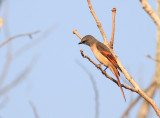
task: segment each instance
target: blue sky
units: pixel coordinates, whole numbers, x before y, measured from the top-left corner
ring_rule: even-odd
[[[98,63],[88,46],[78,45],[79,39],[72,32],[75,28],[82,37],[88,34],[92,35],[99,40],[103,42],[101,35],[91,14],[86,0],[62,0],[17,0],[7,2],[4,2],[0,15],[3,16],[6,8],[8,9],[8,27],[9,36],[13,36],[18,34],[32,32],[38,30],[42,31],[34,36],[32,40],[27,37],[16,38],[12,43],[12,53],[14,53],[23,46],[32,42],[43,35],[46,30],[51,27],[55,27],[42,41],[19,56],[13,61],[7,75],[3,86],[5,86],[19,75],[31,61],[34,55],[39,55],[38,61],[32,71],[28,75],[25,80],[2,97],[1,98],[2,101],[6,96],[9,99],[5,107],[0,110],[0,116],[3,118],[34,118],[33,112],[28,101],[32,101],[36,107],[40,118],[93,118],[95,115],[95,96],[91,82],[87,73],[77,64],[76,60],[87,68],[94,77],[99,94],[99,118],[110,117],[118,118],[126,109],[131,99],[136,98],[137,94],[136,94],[124,89],[127,101],[126,103],[125,103],[118,87],[114,83],[107,79],[87,60],[82,58],[79,50],[83,49],[85,54],[92,58],[96,62]],[[106,33],[108,40],[111,36],[112,20],[112,15],[111,8],[117,8],[116,19],[115,39],[114,48],[115,52],[124,66],[140,86],[144,90],[151,80],[155,70],[155,62],[145,57],[144,54],[149,54],[155,58],[156,40],[156,26],[146,12],[143,10],[139,0],[132,1],[124,0],[123,1],[117,0],[91,0],[94,9]],[[1,72],[6,58],[6,53],[7,45],[0,49],[1,64]],[[3,27],[0,36],[0,42],[3,42],[7,38],[4,34],[4,30]],[[132,110],[131,118],[137,117],[135,116],[140,104]],[[154,1],[149,1],[153,8],[156,10],[156,5]],[[121,73],[121,83],[125,81],[123,76]],[[113,76],[111,72],[107,70],[108,75]],[[153,110],[153,117],[157,117],[156,116]],[[158,99],[155,103],[159,104]]]

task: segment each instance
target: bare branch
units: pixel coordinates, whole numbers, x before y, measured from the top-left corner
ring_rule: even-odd
[[[12,37],[8,39],[2,43],[0,44],[0,48],[6,44],[10,41],[16,38],[27,36],[31,36],[32,35],[40,32],[41,31],[36,31],[34,32],[22,34],[17,35]]]
[[[2,71],[0,77],[0,86],[1,86],[9,70],[9,69],[12,59],[11,55],[12,47],[11,43],[8,43],[7,47],[7,51],[6,60]],[[6,1],[5,4],[3,16],[4,24],[3,28],[5,37],[7,37],[7,40],[10,35],[10,29],[8,23],[8,17],[9,5],[9,1]]]
[[[107,72],[105,71],[97,64],[93,61],[87,56],[83,54],[83,50],[80,50],[81,54],[83,58],[86,58],[99,69],[102,73],[104,75],[112,81],[118,85],[118,82],[114,79],[105,73]],[[127,86],[122,84],[120,85],[126,89],[128,89],[134,92],[138,92],[133,88],[132,88],[129,86]]]
[[[95,19],[97,23],[97,27],[98,25],[101,32],[102,29],[103,33],[102,31],[101,33],[104,39],[104,43],[105,41],[107,42],[106,46],[108,47],[110,51],[113,55],[115,58],[117,62],[117,63],[121,69],[122,71],[122,72],[126,78],[132,85],[134,88],[135,92],[136,92],[141,96],[148,102],[150,103],[158,116],[160,116],[160,110],[153,99],[151,98],[143,91],[142,90],[139,86],[127,71],[123,66],[120,61],[117,57],[112,48],[110,48],[109,44],[108,46],[108,41],[106,39],[108,38],[106,38],[103,30],[101,25],[98,21],[98,19],[95,14],[91,5],[90,0],[87,0],[88,2],[89,7],[91,12]],[[154,13],[150,8],[149,10],[150,16],[153,16],[153,18],[154,18],[156,14],[154,15]],[[141,2],[145,3],[144,10],[145,8],[147,12],[147,10],[146,3],[149,3],[144,1],[147,1],[145,0],[141,0]],[[157,21],[159,22],[159,17],[158,20],[155,20],[154,19],[155,23],[157,23]],[[160,22],[159,24],[158,22],[158,26],[160,26]],[[103,71],[102,72],[103,74]]]
[[[160,62],[160,60],[157,59],[148,54],[145,55],[145,56],[155,61]]]
[[[146,118],[148,112],[150,107],[150,104],[146,101],[144,99],[139,110],[138,117],[139,118]],[[154,85],[149,88],[147,92],[146,92],[149,97],[153,98],[154,95],[156,91],[157,87],[156,81],[155,83],[154,81]]]
[[[113,8],[112,11],[112,33],[110,42],[110,46],[113,50],[114,37],[115,27],[115,20],[116,8]]]
[[[108,42],[107,37],[105,34],[101,24],[99,20],[98,19],[98,18],[95,13],[92,7],[90,0],[87,0],[90,11],[94,18],[101,33],[104,40],[104,44],[108,46],[109,46]]]
[[[134,88],[129,87],[122,84],[121,86],[132,91],[136,92],[140,95],[147,101],[150,103],[157,114],[159,117],[160,115],[160,111],[154,100],[149,97],[148,96],[145,92],[141,90],[141,89],[135,81],[128,73],[126,69],[124,68],[119,60],[112,49],[110,48],[111,53],[115,56],[117,62],[122,71],[122,72],[128,81],[132,84]],[[106,74],[104,70],[101,68],[95,63],[87,56],[86,57],[83,53],[83,51],[81,51],[82,56],[85,58],[86,58],[91,62],[98,68],[101,70],[102,74],[103,74],[108,78],[112,80],[112,81],[116,83],[118,82]]]
[[[160,27],[160,19],[156,13],[155,12],[150,5],[147,0],[140,0],[141,3],[143,8],[148,14],[152,19],[156,25]]]
[[[12,82],[11,83],[0,90],[0,95],[2,95],[6,93],[18,84],[24,79],[25,79],[25,78],[32,69],[34,65],[37,60],[37,56],[36,58],[33,58],[32,62],[30,64],[18,77]]]
[[[84,66],[80,63],[78,62],[80,61],[76,61],[81,68],[89,75],[93,88],[95,95],[95,104],[96,102],[95,109],[95,118],[99,118],[99,95],[98,90],[96,84],[96,83],[92,74],[91,75],[91,71],[90,73],[89,70]]]
[[[126,78],[133,86],[136,90],[139,95],[143,97],[146,101],[150,103],[157,114],[159,117],[160,115],[160,111],[154,100],[147,95],[139,86],[127,71],[123,66],[119,60],[116,56],[112,49],[109,50],[113,53],[112,54],[116,57],[116,60],[118,64],[122,71],[122,72]]]
[[[157,40],[156,53],[156,59],[159,60],[160,60],[160,27],[157,27]],[[156,73],[155,73],[157,81],[157,85],[159,89],[159,94],[160,92],[160,62],[159,64],[156,60]],[[157,9],[158,15],[160,18],[160,1],[158,0],[157,3]]]
[[[7,73],[9,69],[10,65],[12,58],[11,60],[11,55],[9,54],[7,54],[7,58],[4,66],[2,72],[0,76],[0,86],[1,86],[4,80]],[[8,46],[8,50],[7,53],[11,53],[10,52],[9,50],[10,50]]]
[[[73,34],[76,34],[81,40],[82,38],[78,33],[76,29],[74,29],[73,32]]]
[[[39,118],[39,116],[37,112],[36,106],[31,102],[33,101],[29,101],[30,104],[34,113],[35,118]]]
[[[21,48],[17,51],[16,50],[15,54],[11,57],[14,58],[25,52],[26,50],[30,49],[37,44],[45,39],[46,39],[47,36],[53,32],[53,30],[58,29],[56,28],[60,25],[59,24],[55,24],[53,25],[46,30],[45,29],[44,33],[41,34],[43,35],[41,35],[30,43],[28,44],[27,44]]]

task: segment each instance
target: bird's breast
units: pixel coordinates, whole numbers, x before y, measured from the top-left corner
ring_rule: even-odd
[[[106,66],[108,66],[110,63],[108,59],[100,53],[100,52],[97,48],[95,44],[92,46],[91,45],[91,49],[98,61],[102,64]]]

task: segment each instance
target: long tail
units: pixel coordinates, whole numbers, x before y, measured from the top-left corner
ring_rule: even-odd
[[[126,102],[126,99],[122,88],[121,85],[119,78],[119,73],[117,69],[115,67],[109,66],[110,69],[115,76],[116,76],[118,83],[119,86],[123,97]]]

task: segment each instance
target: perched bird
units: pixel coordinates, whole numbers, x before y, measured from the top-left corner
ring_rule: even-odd
[[[120,74],[118,71],[118,68],[121,72],[121,70],[117,63],[115,58],[112,54],[107,46],[97,40],[92,36],[90,35],[86,35],[86,36],[82,38],[81,42],[78,43],[80,44],[84,44],[89,46],[97,59],[97,60],[107,68],[109,67],[109,68],[116,77],[118,82],[118,84],[122,93],[124,100],[126,101],[124,93],[122,88],[120,82],[119,78]]]

